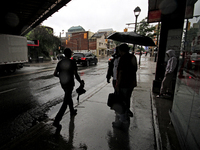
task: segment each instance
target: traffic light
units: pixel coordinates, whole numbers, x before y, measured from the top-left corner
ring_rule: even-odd
[[[126,28],[125,27],[124,32],[127,32],[129,30]]]
[[[84,39],[87,39],[87,33],[84,33]]]

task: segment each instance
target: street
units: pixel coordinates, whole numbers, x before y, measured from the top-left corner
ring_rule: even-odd
[[[9,75],[0,77],[0,81],[1,85],[0,90],[0,113],[1,121],[0,125],[1,129],[0,133],[9,137],[12,137],[19,134],[25,130],[31,127],[38,121],[43,120],[47,111],[53,106],[59,103],[63,100],[64,92],[60,86],[59,79],[53,76],[54,68],[55,70],[56,63],[52,64],[52,65],[44,67],[25,67],[19,70],[14,74]],[[90,90],[100,83],[105,79],[105,74],[107,67],[107,58],[99,62],[98,66],[93,65],[87,68],[87,67],[78,66],[78,70],[81,77],[85,82],[85,88],[87,91]],[[4,137],[1,140],[2,144],[5,140],[9,140]],[[74,97],[78,96],[77,95],[74,89],[73,96]],[[76,82],[75,89],[80,85]],[[21,127],[17,128],[16,129],[16,124]],[[9,131],[12,130],[12,133]]]
[[[59,137],[54,137],[55,129],[52,125],[53,120],[61,105],[63,99],[64,93],[60,86],[59,79],[53,76],[53,72],[57,63],[46,66],[33,67],[35,66],[26,67],[16,73],[9,76],[1,76],[0,79],[1,84],[0,91],[0,108],[2,120],[0,124],[0,140],[1,145],[5,144],[18,137],[29,141],[27,145],[22,145],[22,143],[14,142],[14,148],[12,147],[9,149],[15,149],[15,147],[22,149],[44,149],[44,143],[45,145],[45,149],[99,149],[115,149],[125,150],[134,149],[145,149],[147,150],[155,148],[155,143],[152,118],[150,96],[149,94],[152,80],[154,76],[155,63],[153,62],[153,58],[145,57],[143,55],[141,65],[138,70],[138,85],[134,90],[132,98],[132,106],[134,117],[130,119],[130,123],[126,130],[119,130],[112,127],[112,122],[115,121],[115,112],[106,106],[108,94],[113,92],[112,84],[106,82],[107,65],[108,57],[100,59],[98,64],[87,67],[78,66],[78,71],[81,77],[85,82],[86,93],[80,96],[80,103],[76,102],[77,94],[74,90],[80,85],[77,81],[75,82],[76,86],[74,87],[73,96],[74,105],[78,111],[77,117],[70,119],[69,110],[68,108],[61,122],[62,128],[59,134]],[[19,137],[25,133],[27,137]],[[38,136],[41,140],[38,142]],[[12,145],[13,144],[9,144],[5,146]]]

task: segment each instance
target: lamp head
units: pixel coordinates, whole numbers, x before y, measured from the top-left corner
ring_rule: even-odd
[[[136,7],[134,10],[134,14],[135,16],[139,16],[139,15],[141,11],[140,7]]]

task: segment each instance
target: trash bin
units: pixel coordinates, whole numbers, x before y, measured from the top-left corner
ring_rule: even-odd
[[[39,63],[43,63],[43,56],[39,56]]]

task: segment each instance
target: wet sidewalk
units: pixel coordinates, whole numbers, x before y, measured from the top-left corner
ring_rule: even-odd
[[[74,103],[78,113],[74,118],[70,118],[69,110],[67,110],[61,122],[62,130],[58,133],[56,133],[56,128],[51,125],[60,105],[58,105],[50,110],[53,115],[47,120],[39,123],[23,134],[0,148],[4,149],[37,150],[43,149],[54,150],[60,149],[79,150],[110,150],[108,149],[117,150],[143,150],[166,149],[176,149],[177,145],[175,144],[177,141],[172,125],[170,124],[170,120],[168,112],[172,104],[172,101],[164,99],[156,99],[156,94],[151,93],[152,84],[155,77],[155,73],[156,63],[154,62],[154,58],[146,57],[142,57],[140,66],[137,73],[138,86],[133,91],[131,99],[131,109],[134,114],[133,118],[130,118],[130,123],[125,130],[112,127],[112,122],[114,122],[116,118],[114,111],[107,106],[107,102],[108,94],[113,92],[113,88],[111,82],[109,85],[106,81],[99,85],[91,92],[83,95],[79,104]]]

